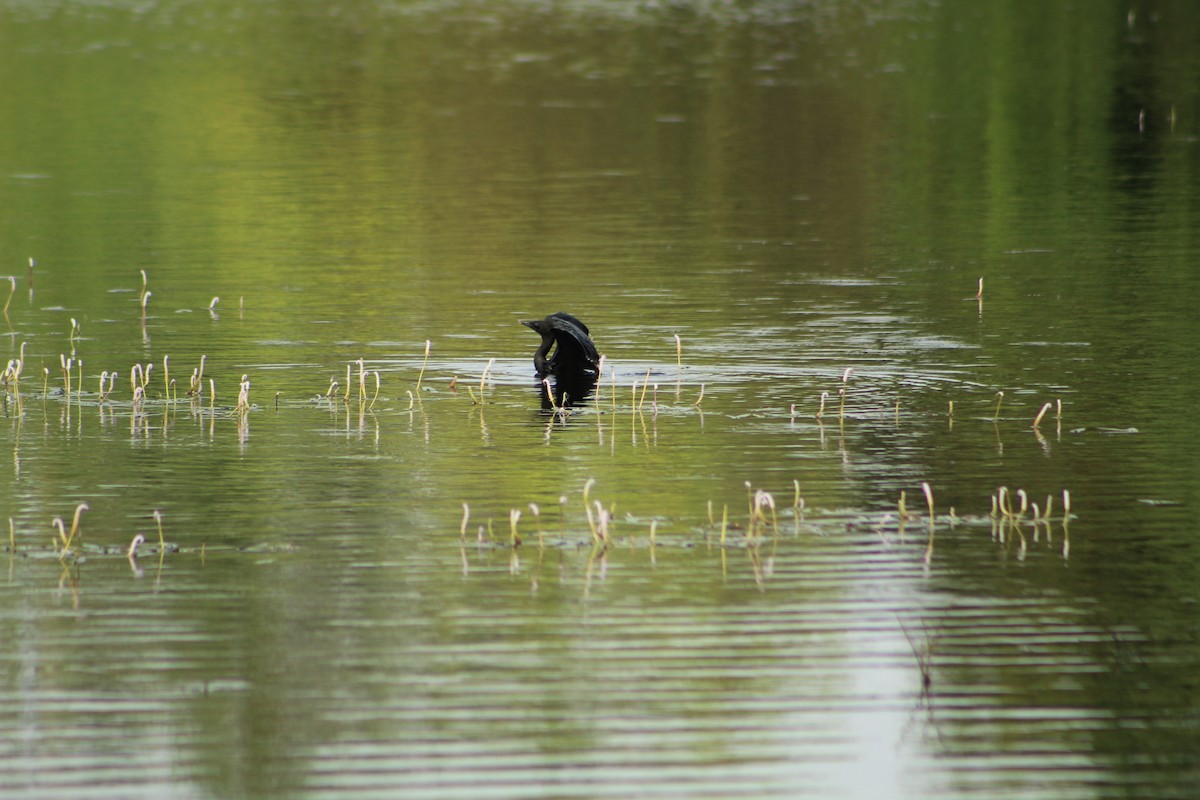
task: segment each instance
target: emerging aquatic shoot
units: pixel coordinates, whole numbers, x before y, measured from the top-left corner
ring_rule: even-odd
[[[420,391],[421,384],[431,350],[431,340],[426,339],[425,344],[424,355],[421,368],[416,385],[416,391]]]
[[[1037,431],[1043,418],[1053,405],[1049,402],[1045,402],[1033,421],[1032,428]]]

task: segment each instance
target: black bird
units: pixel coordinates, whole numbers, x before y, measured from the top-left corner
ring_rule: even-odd
[[[521,323],[541,335],[542,341],[534,355],[534,364],[538,375],[573,376],[597,374],[600,357],[585,325],[575,317],[564,312],[557,312],[539,320],[521,320]],[[550,353],[552,346],[555,352]]]

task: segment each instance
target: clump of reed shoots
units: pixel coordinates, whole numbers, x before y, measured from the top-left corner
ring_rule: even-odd
[[[22,414],[22,402],[20,390],[20,378],[24,368],[24,357],[25,343],[23,341],[18,359],[10,359],[3,374],[4,387],[7,394],[11,394],[15,403],[18,417]]]
[[[200,361],[198,368],[194,369],[190,379],[188,395],[192,397],[200,397],[203,393],[203,380],[206,361],[206,355],[202,355]]]
[[[1025,537],[1021,530],[1026,521],[1026,515],[1030,514],[1028,522],[1033,527],[1034,541],[1038,542],[1041,526],[1045,527],[1048,543],[1050,539],[1050,526],[1053,521],[1054,495],[1047,495],[1044,508],[1039,507],[1036,502],[1031,502],[1028,495],[1023,489],[1012,490],[1002,485],[991,497],[991,510],[989,515],[993,520],[993,535],[1003,542],[1008,531],[1015,532],[1022,542],[1022,555],[1024,551]],[[1068,526],[1071,515],[1069,490],[1064,489],[1062,493],[1063,511],[1059,520],[1062,526],[1064,538],[1063,555],[1067,557],[1069,550],[1069,535]]]
[[[778,533],[778,525],[775,498],[769,493],[761,489],[754,492],[752,507],[751,523],[747,529],[747,541],[755,540],[760,538],[767,522],[766,509],[770,508],[772,530],[777,537]]]
[[[592,501],[589,493],[596,482],[594,478],[590,478],[585,484],[583,491],[583,501],[586,515],[595,545],[607,547],[611,541],[609,526],[612,518],[612,508],[605,508],[599,500]]]
[[[360,404],[365,402],[366,394],[366,373],[364,359],[360,358],[354,362],[358,367],[358,396]]]
[[[60,365],[63,377],[64,389],[64,393],[69,401],[72,387],[71,378],[71,374],[74,364],[74,359],[68,357],[60,353]]]
[[[153,363],[149,363],[143,368],[140,364],[136,364],[131,368],[130,379],[135,409],[139,409],[146,397],[146,386],[148,385],[150,373],[153,367]]]
[[[153,364],[147,364],[144,368],[139,364],[135,363],[130,372],[131,390],[137,391],[140,388],[143,392],[148,384],[150,372],[152,371]]]
[[[52,526],[56,527],[59,535],[60,553],[60,558],[65,557],[77,539],[82,539],[80,526],[82,513],[90,509],[86,503],[79,503],[75,510],[71,527],[67,533],[62,518],[56,516],[52,521]]]

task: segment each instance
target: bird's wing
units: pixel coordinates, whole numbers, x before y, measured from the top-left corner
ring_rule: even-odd
[[[560,340],[560,347],[562,339],[558,334],[562,334],[577,346],[581,353],[592,364],[599,362],[599,354],[588,334],[587,329],[572,316],[560,312],[547,318],[550,322],[552,328],[556,333],[556,339]]]

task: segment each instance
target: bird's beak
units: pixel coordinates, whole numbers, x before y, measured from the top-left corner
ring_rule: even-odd
[[[520,324],[531,328],[534,328],[536,321],[532,320],[519,320]]]

